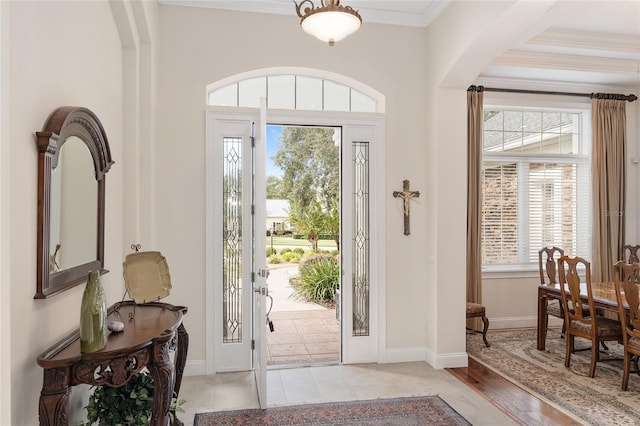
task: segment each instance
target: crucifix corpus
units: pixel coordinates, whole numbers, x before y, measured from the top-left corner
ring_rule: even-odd
[[[410,235],[410,199],[419,197],[419,191],[409,191],[410,184],[409,180],[403,180],[403,191],[394,191],[392,195],[396,198],[401,197],[403,200],[404,228],[404,235]]]

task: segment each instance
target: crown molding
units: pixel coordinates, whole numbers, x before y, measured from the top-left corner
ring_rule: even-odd
[[[283,15],[287,14],[295,16],[295,8],[292,2],[286,4],[280,1],[266,0],[261,1],[249,0],[238,0],[234,1],[222,0],[159,0],[160,5],[165,5],[185,7],[191,7],[226,10],[245,12],[262,13]]]
[[[425,28],[439,16],[453,0],[424,1],[419,3],[425,6],[423,10],[419,7],[413,6],[412,10],[408,8],[402,11],[384,9],[384,2],[358,1],[349,1],[349,3],[354,9],[359,10],[364,22],[406,26],[420,27]]]
[[[494,65],[535,68],[568,70],[572,71],[593,72],[621,74],[638,75],[640,67],[640,63],[638,60],[614,58],[595,57],[591,56],[561,54],[511,50],[504,53],[495,58],[490,64]]]
[[[525,43],[529,44],[551,46],[560,46],[590,50],[605,51],[612,51],[636,54],[640,53],[640,37],[634,35],[616,34],[551,28],[532,38]]]
[[[406,7],[401,11],[396,8],[392,10],[383,8],[386,2],[356,1],[358,0],[348,1],[348,5],[359,11],[364,23],[374,23],[418,27],[427,27],[453,0],[422,1],[410,7]],[[160,5],[165,5],[229,10],[242,12],[259,13],[296,16],[293,2],[288,0],[208,0],[159,0]]]

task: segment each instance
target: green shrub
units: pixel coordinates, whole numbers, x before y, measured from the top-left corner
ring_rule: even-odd
[[[118,388],[114,388],[107,386],[93,386],[93,391],[89,398],[88,404],[85,408],[87,412],[87,423],[80,423],[80,425],[91,425],[95,423],[102,425],[136,425],[146,426],[152,415],[154,387],[153,378],[147,370],[133,376],[125,385]],[[181,407],[185,400],[176,401],[173,397],[171,408],[179,412],[185,412]]]
[[[340,278],[340,271],[339,264],[335,257],[327,254],[318,254],[306,257],[300,262],[299,269],[300,273],[298,279],[290,283],[295,291],[294,297],[298,299],[322,304],[329,303],[334,303],[336,290],[339,288]]]
[[[299,254],[301,256],[303,256],[305,254],[305,250],[301,247],[295,247],[293,250],[293,252]]]
[[[271,247],[267,247],[266,250],[266,257],[277,254],[277,249],[275,249]]]
[[[279,255],[275,254],[273,254],[267,258],[267,263],[274,264],[276,264],[281,263],[281,259]]]
[[[316,249],[317,250],[311,249],[306,251],[305,250],[304,257],[306,259],[310,258],[320,253],[320,250]]]
[[[338,250],[333,250],[329,252],[331,253],[330,254],[333,256],[338,256],[339,252]]]
[[[285,262],[294,263],[299,263],[301,259],[301,255],[295,252],[291,251],[281,255],[282,260]]]
[[[290,251],[281,254],[281,257],[284,262],[291,262],[292,260],[296,255],[294,252]]]
[[[292,249],[287,247],[285,247],[280,250],[280,254],[284,254],[287,253],[292,252]]]

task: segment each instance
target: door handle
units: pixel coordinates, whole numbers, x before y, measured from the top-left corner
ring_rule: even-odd
[[[258,293],[264,296],[268,295],[267,294],[267,288],[265,287],[258,287],[260,288],[255,288],[254,291],[256,293]]]

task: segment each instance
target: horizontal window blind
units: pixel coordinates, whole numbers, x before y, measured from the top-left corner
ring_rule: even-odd
[[[483,160],[481,180],[482,194],[482,261],[484,265],[538,264],[538,250],[546,246],[559,246],[568,254],[590,258],[591,190],[588,146],[582,145],[581,124],[581,113],[542,111],[503,111],[495,110],[485,110],[485,125],[483,131]]]
[[[513,248],[518,246],[518,208],[517,165],[513,163],[502,164],[494,162],[484,162],[482,170],[483,205],[482,215],[483,264],[490,263],[518,263],[518,252]]]

